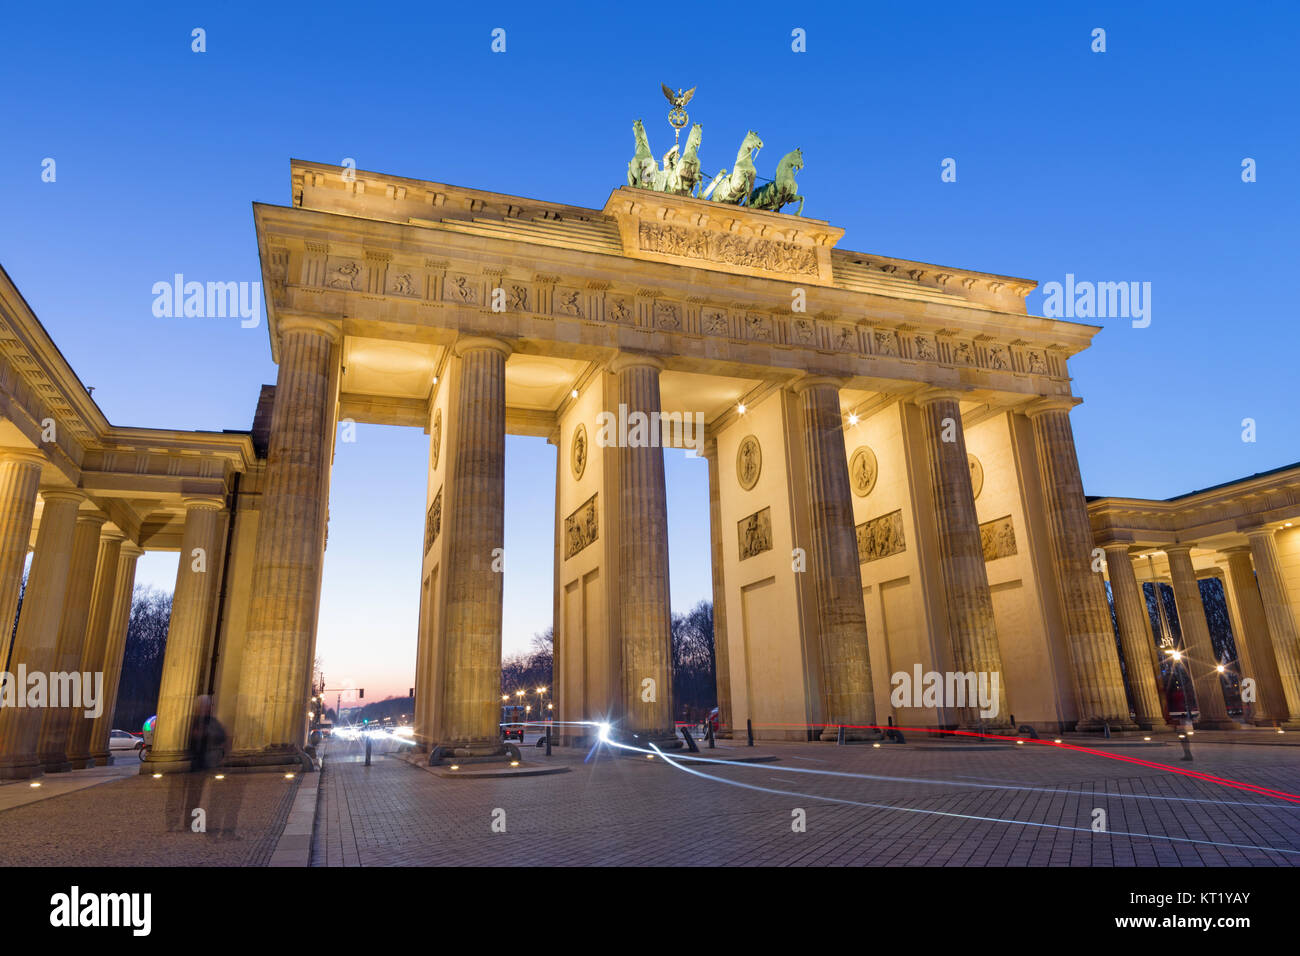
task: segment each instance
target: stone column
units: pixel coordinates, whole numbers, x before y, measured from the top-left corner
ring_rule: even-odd
[[[494,756],[505,752],[500,732],[503,572],[492,567],[504,544],[505,368],[510,346],[491,338],[467,338],[455,344],[460,367],[452,380],[451,415],[455,426],[447,430],[449,465],[444,560],[447,577],[444,638],[445,646],[439,746],[460,756]]]
[[[1265,526],[1246,530],[1258,582],[1258,586],[1268,624],[1274,658],[1284,697],[1289,723],[1293,723],[1300,719],[1300,637],[1298,637],[1294,611],[1290,603],[1278,556],[1273,530]]]
[[[16,617],[23,573],[29,548],[36,502],[44,459],[39,453],[21,449],[1,449],[0,454],[0,671],[4,670],[9,660],[13,625]]]
[[[73,490],[49,489],[42,492],[43,506],[36,546],[10,664],[11,671],[19,680],[14,692],[26,695],[27,687],[21,678],[34,673],[48,674],[53,668],[58,642],[78,508],[85,496]],[[0,707],[0,779],[17,779],[39,776],[44,772],[38,756],[38,743],[45,707]]]
[[[307,698],[324,541],[324,471],[327,467],[328,423],[332,414],[331,374],[340,333],[337,327],[322,320],[297,315],[281,317],[279,364],[260,517],[252,571],[248,626],[241,667],[232,764],[273,766],[302,762],[306,731]]]
[[[938,533],[938,560],[944,587],[948,629],[956,669],[962,673],[998,674],[996,711],[986,719],[980,716],[980,707],[968,705],[956,710],[961,726],[969,729],[1010,727],[1000,649],[971,480],[958,394],[934,388],[918,397],[928,452],[929,472]]]
[[[648,424],[644,444],[629,448],[630,441],[617,449],[620,484],[617,510],[619,566],[618,581],[622,669],[620,721],[615,731],[625,739],[636,733],[639,746],[650,740],[661,746],[678,746],[673,699],[666,498],[663,456],[659,435],[651,436]],[[649,417],[661,411],[659,380],[662,364],[649,356],[621,353],[608,367],[618,376],[619,400],[627,409],[631,434],[631,414],[642,413]]]
[[[840,726],[859,728],[845,731],[849,739],[865,739],[879,736],[879,731],[859,729],[876,725],[876,719],[857,543],[837,380],[811,376],[796,383],[793,389],[800,398],[808,473],[808,502],[811,534],[809,567],[813,574],[826,694],[826,725],[820,739],[834,740]]]
[[[709,480],[713,618],[717,697],[719,710],[719,737],[732,737],[733,721],[727,636],[726,595],[720,501],[720,480],[716,438],[709,438],[705,447]]]
[[[1102,576],[1092,568],[1094,546],[1069,416],[1073,398],[1044,398],[1026,410],[1032,423],[1047,525],[1080,713],[1077,730],[1097,730],[1106,722],[1112,729],[1137,730],[1130,716]]]
[[[1228,716],[1221,680],[1217,668],[1219,661],[1215,656],[1195,571],[1190,556],[1192,544],[1168,545],[1166,551],[1184,647],[1182,663],[1190,675],[1194,686],[1199,717],[1195,724],[1198,729],[1237,729],[1239,724]]]
[[[116,579],[121,549],[125,537],[118,529],[110,527],[101,532],[81,658],[78,669],[92,680],[101,717],[106,701],[106,690],[104,685],[105,655],[107,650],[108,632],[113,605],[116,595]],[[67,756],[72,769],[81,769],[91,765],[90,748],[92,732],[98,717],[93,713],[87,717],[84,708],[73,712],[68,739]]]
[[[153,745],[140,769],[141,774],[184,772],[190,769],[190,731],[195,712],[195,698],[204,691],[203,678],[207,655],[214,578],[220,574],[222,556],[220,534],[225,501],[218,497],[189,497],[184,500],[186,514],[159,694]]]
[[[97,766],[112,764],[112,758],[109,746],[109,733],[113,726],[114,715],[119,694],[121,672],[132,606],[137,562],[144,550],[129,542],[121,546],[115,578],[115,584],[109,619],[103,664],[104,676],[104,708],[102,714],[94,720],[90,740],[90,756]],[[139,728],[121,728],[134,731]]]
[[[1256,699],[1252,706],[1254,723],[1271,726],[1276,721],[1286,722],[1300,718],[1300,714],[1288,714],[1285,695],[1275,657],[1268,623],[1252,562],[1250,546],[1223,548],[1221,552],[1226,558],[1229,591],[1236,604],[1239,622],[1238,631],[1235,635],[1239,667],[1243,677],[1253,678],[1256,685]]]
[[[1105,547],[1106,556],[1129,683],[1135,706],[1137,723],[1141,729],[1165,730],[1170,728],[1160,702],[1160,692],[1152,669],[1154,638],[1144,597],[1138,585],[1127,544],[1112,544]]]
[[[37,751],[47,773],[66,772],[72,768],[66,753],[71,723],[75,717],[82,718],[84,708],[77,706],[56,707],[59,697],[70,695],[79,703],[82,698],[80,673],[91,594],[94,581],[99,535],[106,518],[99,514],[84,511],[78,515],[75,527],[62,616],[51,670],[63,676],[50,675],[50,702],[43,716]]]

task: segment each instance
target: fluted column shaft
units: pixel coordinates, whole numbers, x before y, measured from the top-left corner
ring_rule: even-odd
[[[1290,602],[1282,573],[1273,531],[1266,527],[1246,531],[1249,542],[1265,613],[1277,671],[1290,721],[1300,720],[1300,645],[1294,612]]]
[[[733,725],[726,610],[726,594],[720,500],[720,479],[716,440],[710,439],[706,446],[709,483],[713,614],[713,635],[720,736],[731,736]]]
[[[1234,729],[1238,723],[1229,719],[1221,679],[1217,670],[1219,662],[1215,655],[1197,579],[1190,555],[1190,545],[1178,545],[1166,548],[1175,600],[1185,651],[1183,662],[1192,678],[1199,716],[1195,726],[1205,729]]]
[[[195,699],[202,691],[202,679],[207,656],[209,627],[215,579],[221,574],[220,532],[225,503],[219,498],[185,498],[186,513],[160,687],[153,744],[141,769],[141,773],[184,772],[190,768],[190,731],[195,712]]]
[[[134,544],[126,543],[120,547],[103,660],[104,682],[104,708],[102,713],[93,723],[90,740],[90,756],[99,767],[112,762],[109,740],[120,687],[120,680],[125,647],[131,614],[137,561],[144,551]]]
[[[107,647],[108,629],[115,592],[115,585],[121,548],[125,536],[114,527],[101,532],[92,591],[79,669],[82,673],[91,675],[91,681],[97,680],[98,705],[102,708],[105,702],[104,673],[104,657]],[[87,716],[84,709],[72,714],[68,737],[67,756],[73,770],[86,767],[91,763],[90,750],[91,735],[97,716]]]
[[[0,454],[0,670],[4,669],[9,661],[12,637],[23,573],[26,562],[42,468],[43,458],[36,453],[23,450],[2,450]]]
[[[1151,650],[1154,646],[1154,638],[1145,602],[1137,582],[1127,545],[1118,544],[1105,547],[1106,557],[1129,683],[1135,706],[1137,724],[1143,729],[1163,729],[1168,727],[1160,701],[1160,694],[1152,668]]]
[[[938,556],[946,603],[948,628],[956,668],[963,673],[973,672],[998,675],[996,714],[981,719],[979,706],[967,705],[957,711],[962,726],[970,728],[1010,726],[1000,648],[982,547],[959,402],[955,395],[937,391],[919,399],[928,452],[929,470],[938,534]]]
[[[861,580],[848,469],[837,382],[813,378],[795,385],[801,404],[808,475],[808,499],[811,539],[809,568],[813,575],[825,682],[826,724],[821,739],[834,739],[838,727],[875,726],[876,719]],[[877,730],[846,730],[846,737],[857,738],[876,736]]]
[[[324,542],[324,471],[327,467],[333,351],[340,332],[328,323],[297,317],[281,321],[280,359],[250,593],[248,626],[241,668],[234,746],[238,763],[277,763],[293,760],[305,740],[307,699]]]
[[[10,663],[11,672],[17,674],[21,667],[29,674],[48,674],[53,668],[58,642],[78,508],[85,497],[74,491],[52,489],[41,493],[44,504],[26,593]],[[40,776],[44,770],[36,752],[45,707],[0,707],[0,780]],[[20,684],[13,689],[16,694],[27,694],[28,688]]]
[[[1249,546],[1225,548],[1228,583],[1238,612],[1239,626],[1235,639],[1239,667],[1243,678],[1255,679],[1256,699],[1250,706],[1254,723],[1271,725],[1275,720],[1288,721],[1288,715],[1285,696],[1275,658],[1266,614],[1256,579]]]
[[[619,534],[619,593],[622,670],[620,733],[660,742],[676,740],[673,703],[666,490],[662,447],[648,444],[618,449],[620,483],[618,508]],[[628,415],[639,412],[651,416],[662,411],[659,384],[660,364],[646,357],[624,355],[610,365],[618,377],[620,403],[626,406]]]
[[[1137,729],[1130,717],[1102,577],[1091,569],[1093,543],[1067,405],[1048,401],[1030,410],[1051,548],[1066,631],[1070,660],[1080,711],[1077,730],[1099,729],[1103,722],[1120,729]]]
[[[455,427],[448,431],[449,479],[452,484],[446,499],[446,541],[443,565],[447,573],[445,647],[439,745],[447,749],[489,755],[502,752],[500,708],[503,571],[492,568],[504,545],[505,403],[505,366],[510,347],[492,339],[469,339],[458,343],[459,367],[450,399]]]
[[[69,688],[82,685],[80,675],[87,623],[95,575],[100,531],[106,520],[104,516],[88,512],[79,514],[75,527],[63,610],[52,670],[63,675],[79,674],[76,678],[64,677],[57,680],[67,680]],[[38,752],[46,773],[64,772],[73,768],[67,754],[71,724],[76,719],[84,719],[84,708],[80,706],[56,707],[53,692],[57,678],[51,675],[51,702],[44,714],[38,744]]]

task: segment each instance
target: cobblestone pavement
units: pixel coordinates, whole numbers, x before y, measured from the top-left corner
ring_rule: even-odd
[[[1208,743],[1198,736],[1194,763],[1181,762],[1179,746],[1137,747],[1086,741],[1122,760],[1035,744],[997,749],[960,749],[960,743],[859,746],[764,743],[755,749],[778,756],[778,762],[740,766],[692,765],[689,771],[635,756],[582,761],[587,753],[558,748],[550,761],[568,765],[569,773],[516,779],[446,779],[378,753],[369,768],[355,754],[326,756],[312,856],[313,865],[899,865],[961,866],[1300,865],[1300,804],[1130,762],[1135,759],[1300,794],[1300,749]],[[1106,833],[1094,832],[1095,809],[1104,810]],[[877,779],[824,776],[824,771],[876,775]],[[806,832],[795,832],[796,809],[806,812]],[[528,747],[524,761],[541,764],[549,759]],[[745,754],[745,747],[720,749],[716,756]],[[505,832],[493,832],[493,819],[505,821]],[[946,781],[945,785],[878,777]]]
[[[176,774],[159,779],[138,775],[72,792],[0,812],[0,866],[222,866],[265,865],[275,848],[300,780],[277,774],[230,774],[223,780]],[[202,791],[192,790],[191,805],[205,809],[207,833],[195,833],[185,824],[186,787],[201,782],[206,786]],[[7,786],[28,787],[21,782]]]

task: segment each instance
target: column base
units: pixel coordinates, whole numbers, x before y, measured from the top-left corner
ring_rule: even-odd
[[[235,772],[277,772],[284,773],[311,772],[318,769],[316,761],[300,747],[274,747],[253,751],[237,751],[229,755],[222,764],[222,769],[229,769]]]
[[[68,761],[71,770],[76,770],[87,769],[95,765],[95,761],[90,756],[69,756]]]
[[[1140,729],[1139,725],[1131,719],[1115,720],[1106,720],[1095,718],[1088,718],[1077,721],[1073,731],[1077,733],[1103,732],[1105,726],[1109,725],[1111,732],[1134,732]]]
[[[44,769],[47,774],[65,773],[72,770],[73,766],[64,754],[59,754],[55,755],[42,755],[38,758],[42,762]]]
[[[91,766],[100,767],[113,765],[115,761],[112,755],[107,751],[102,753],[94,753],[90,754]]]
[[[1193,730],[1237,730],[1242,729],[1241,722],[1230,719],[1211,719],[1209,720],[1198,720],[1193,722]]]
[[[190,771],[192,761],[188,752],[163,752],[151,750],[145,760],[141,762],[140,775],[186,773]]]
[[[44,775],[44,768],[40,761],[33,755],[25,757],[16,757],[0,758],[0,780],[17,780],[37,778]]]
[[[868,728],[846,728],[843,733],[846,742],[875,741],[882,740],[883,736],[880,731]],[[818,741],[836,743],[839,738],[839,727],[828,727],[824,728],[818,738]]]

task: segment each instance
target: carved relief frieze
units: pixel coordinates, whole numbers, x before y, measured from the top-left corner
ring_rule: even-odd
[[[674,303],[660,301],[655,303],[654,310],[656,327],[664,330],[673,331],[681,330],[682,326],[680,307]]]
[[[432,547],[440,533],[442,513],[442,488],[439,488],[427,513],[426,521],[425,550],[426,555]]]
[[[450,275],[445,279],[443,296],[445,300],[467,305],[479,305],[479,291],[475,282],[469,277],[462,275]]]
[[[770,505],[738,521],[739,555],[741,561],[772,549],[771,509]]]
[[[643,222],[639,223],[638,237],[639,247],[644,251],[683,258],[698,259],[778,273],[817,276],[819,271],[816,253],[810,248],[778,240],[757,239],[680,225]]]
[[[598,539],[598,530],[597,493],[592,496],[565,519],[565,559],[570,559]]]
[[[717,336],[729,336],[730,330],[726,312],[715,309],[707,309],[703,311],[701,321],[702,331],[707,334]]]
[[[345,260],[331,265],[327,270],[326,286],[329,288],[355,291],[362,289],[362,268],[357,262],[350,260]]]
[[[867,563],[896,554],[904,552],[906,547],[901,509],[867,521],[856,526],[857,544],[860,564]]]
[[[983,557],[986,562],[1018,554],[1017,545],[1012,517],[1006,516],[980,524],[979,528]]]

